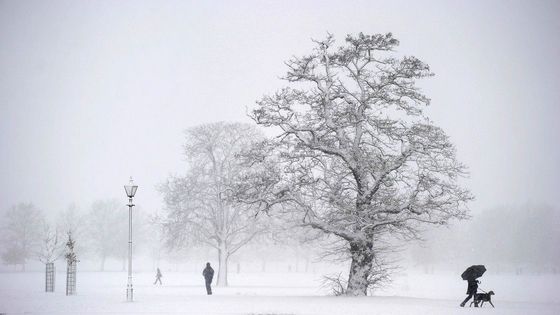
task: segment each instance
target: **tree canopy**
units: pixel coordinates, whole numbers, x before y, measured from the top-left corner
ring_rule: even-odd
[[[427,64],[412,56],[396,57],[394,51],[399,42],[390,34],[360,35],[348,35],[343,46],[335,47],[334,37],[330,35],[324,40],[315,42],[317,47],[307,56],[293,58],[286,63],[288,70],[284,78],[288,82],[288,86],[259,100],[250,114],[258,125],[280,129],[280,134],[274,139],[254,148],[246,156],[253,170],[244,183],[244,199],[264,210],[276,209],[290,213],[300,220],[301,224],[337,237],[346,242],[352,262],[346,294],[365,295],[371,279],[375,274],[374,264],[378,261],[383,238],[387,234],[416,239],[421,224],[444,224],[452,218],[462,219],[467,216],[467,202],[472,199],[470,192],[461,186],[458,179],[466,173],[466,167],[457,160],[455,148],[443,130],[435,125],[424,113],[423,108],[429,104],[429,100],[416,85],[416,80],[433,75]]]

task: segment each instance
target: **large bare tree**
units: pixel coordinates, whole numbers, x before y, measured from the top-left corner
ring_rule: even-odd
[[[244,198],[268,210],[276,208],[300,220],[301,225],[321,231],[342,241],[351,260],[351,264],[345,293],[349,295],[367,295],[368,289],[377,281],[382,263],[380,255],[386,246],[383,241],[389,235],[416,239],[423,224],[445,224],[452,218],[466,218],[468,210],[466,204],[472,197],[468,190],[461,187],[458,180],[466,171],[465,166],[457,161],[455,148],[443,130],[433,124],[422,110],[430,101],[417,87],[415,80],[433,75],[427,64],[411,56],[397,57],[393,50],[399,43],[391,34],[365,35],[361,33],[356,36],[348,35],[343,46],[335,48],[333,35],[316,42],[316,47],[309,55],[289,60],[286,64],[288,69],[285,79],[290,85],[271,95],[266,96],[259,100],[251,115],[258,124],[280,130],[280,135],[276,139],[253,149],[250,153],[251,170],[243,184]]]
[[[218,122],[194,127],[186,130],[186,143],[184,147],[188,165],[186,175],[170,177],[161,187],[165,205],[165,213],[162,219],[169,247],[180,246],[191,243],[203,243],[216,249],[218,253],[219,266],[217,285],[227,286],[228,258],[249,242],[265,228],[246,204],[236,202],[234,188],[244,173],[244,169],[236,155],[239,151],[262,139],[262,135],[250,124]]]

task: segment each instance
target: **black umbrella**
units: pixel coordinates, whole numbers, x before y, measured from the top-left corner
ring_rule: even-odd
[[[484,265],[474,265],[469,267],[463,272],[461,276],[463,280],[472,280],[476,279],[480,277],[485,273],[486,269]]]

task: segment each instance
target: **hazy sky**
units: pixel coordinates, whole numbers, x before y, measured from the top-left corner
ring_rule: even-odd
[[[4,210],[14,203],[31,201],[46,211],[55,212],[74,202],[86,209],[95,198],[119,198],[126,203],[123,186],[131,174],[140,186],[135,202],[155,211],[161,204],[155,185],[172,173],[181,173],[185,166],[182,155],[183,129],[206,122],[225,120],[249,121],[245,110],[265,93],[273,92],[284,83],[277,79],[285,72],[283,61],[294,55],[306,54],[312,46],[310,38],[323,38],[328,30],[341,41],[347,33],[393,33],[401,42],[399,53],[414,55],[430,64],[436,76],[420,83],[433,102],[428,112],[435,121],[446,130],[457,146],[460,160],[470,166],[471,178],[466,182],[477,197],[472,209],[530,201],[555,203],[560,187],[560,1],[550,1],[271,1],[10,1],[0,0],[0,209]]]

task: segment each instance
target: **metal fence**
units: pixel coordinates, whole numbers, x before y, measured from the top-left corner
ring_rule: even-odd
[[[55,288],[55,273],[56,275],[54,263],[48,263],[46,264],[45,285],[45,291],[48,292],[54,292]]]
[[[72,262],[67,264],[67,268],[66,289],[66,295],[75,295],[76,293],[76,267],[77,263],[76,262]]]

